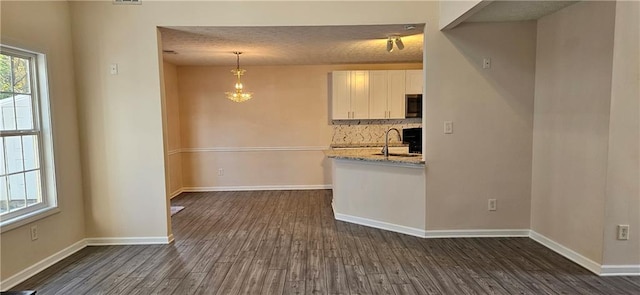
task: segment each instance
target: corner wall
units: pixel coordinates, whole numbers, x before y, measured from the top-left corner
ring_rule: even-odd
[[[532,194],[531,226],[532,230],[574,251],[598,264],[602,264],[605,197],[607,184],[607,168],[614,26],[616,2],[598,2],[584,1],[573,5],[538,20],[533,145]]]
[[[530,228],[531,151],[533,126],[533,105],[536,29],[535,22],[510,22],[506,23],[464,23],[452,30],[441,32],[434,26],[428,26],[426,36],[426,117],[426,224],[427,230],[493,230],[498,229],[525,230]],[[443,134],[443,121],[453,121],[453,134]],[[488,199],[497,199],[497,211],[488,211]],[[482,69],[483,57],[491,57],[491,69]]]
[[[77,250],[84,245],[76,246],[84,239],[85,231],[82,184],[75,87],[74,80],[74,71],[69,4],[62,1],[58,2],[2,1],[0,5],[1,20],[0,43],[46,54],[49,83],[49,95],[51,103],[57,195],[60,212],[12,230],[0,234],[0,279],[3,283],[2,290],[23,279],[25,275],[11,278],[22,271],[37,271],[33,266],[64,249]],[[33,242],[30,238],[30,225],[37,225],[39,238]]]
[[[609,133],[605,213],[604,220],[604,248],[603,265],[623,266],[635,265],[636,273],[640,271],[640,125],[640,47],[640,2],[632,1],[618,1],[616,4],[615,29],[613,45],[613,60]],[[630,225],[630,236],[628,241],[617,240],[617,227],[621,224]],[[614,267],[604,271],[630,271]]]

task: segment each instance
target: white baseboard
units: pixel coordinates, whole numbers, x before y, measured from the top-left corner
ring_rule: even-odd
[[[173,238],[172,234],[171,236],[167,237],[118,237],[96,238],[89,238],[85,239],[87,246],[95,246],[118,245],[140,245],[163,244],[169,244]]]
[[[175,191],[171,193],[170,198],[171,199],[175,198],[177,196],[183,192],[184,192],[184,189],[182,188],[180,188]]]
[[[600,276],[640,276],[640,265],[601,265],[601,271]]]
[[[86,241],[83,239],[56,253],[36,263],[16,274],[0,282],[0,291],[6,291],[11,288],[17,285],[33,276],[38,273],[69,256],[86,247],[87,245]]]
[[[461,238],[484,237],[529,237],[529,229],[496,229],[478,230],[474,229],[468,230],[426,230],[399,225],[360,217],[338,213],[334,213],[336,219],[342,221],[349,222],[376,228],[405,234],[423,238]]]
[[[423,229],[416,228],[399,225],[380,221],[349,215],[337,213],[334,212],[335,219],[338,220],[353,223],[371,227],[386,230],[400,233],[423,238],[426,237],[425,230]]]
[[[561,255],[570,260],[580,265],[595,274],[600,275],[602,272],[602,266],[590,259],[547,237],[532,230],[530,232],[530,238]]]
[[[271,190],[314,190],[331,189],[333,185],[329,184],[321,184],[319,185],[276,185],[254,186],[227,186],[205,187],[183,187],[181,192],[198,192],[221,191],[248,191]]]
[[[529,237],[530,230],[526,229],[471,229],[467,230],[427,230],[425,238],[463,238],[486,237]]]

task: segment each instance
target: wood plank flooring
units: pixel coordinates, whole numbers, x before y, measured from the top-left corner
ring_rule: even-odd
[[[184,210],[172,217],[175,242],[169,245],[88,247],[74,254],[19,285],[13,290],[34,289],[42,294],[330,294],[640,294],[640,277],[598,277],[528,238],[423,239],[334,220],[331,204],[331,190],[313,191],[281,191],[184,193],[172,201],[173,205],[186,206]]]

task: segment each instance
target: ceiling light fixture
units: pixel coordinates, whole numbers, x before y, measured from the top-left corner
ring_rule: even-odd
[[[388,36],[387,44],[386,48],[388,52],[392,52],[393,50],[393,45],[395,41],[396,46],[399,50],[403,50],[404,49],[404,45],[400,37],[398,36],[390,36],[389,38]]]
[[[231,92],[225,92],[227,98],[235,102],[243,102],[251,99],[253,94],[249,92],[243,92],[243,85],[241,81],[241,76],[245,73],[245,69],[240,69],[239,61],[239,57],[242,52],[233,52],[237,57],[237,65],[236,69],[230,70],[237,78],[236,82],[234,86],[235,90]]]

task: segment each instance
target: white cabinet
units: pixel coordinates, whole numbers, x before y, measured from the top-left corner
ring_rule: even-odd
[[[401,119],[405,118],[405,70],[392,70],[386,71],[369,71],[369,118],[374,119]]]
[[[351,110],[352,114],[351,119],[369,119],[369,71],[351,71]]]
[[[332,71],[332,120],[366,119],[404,119],[406,105],[405,94],[423,94],[423,77],[422,70],[383,70],[379,71]]]
[[[332,119],[339,120],[350,119],[351,117],[350,101],[351,97],[350,75],[350,71],[334,71],[332,74]]]
[[[406,85],[405,90],[406,94],[423,94],[423,71],[421,70],[407,70],[406,73]]]
[[[332,120],[358,119],[369,119],[369,71],[334,71],[332,74]]]

